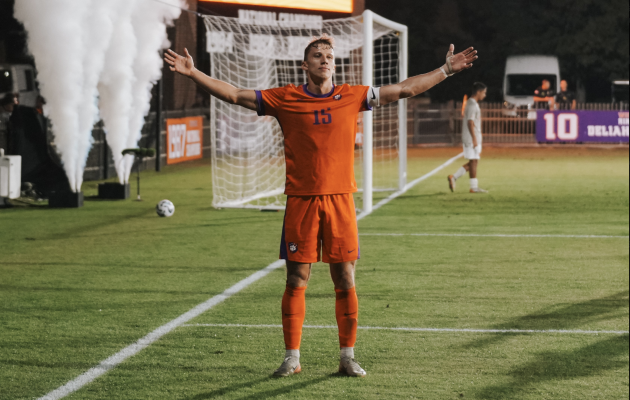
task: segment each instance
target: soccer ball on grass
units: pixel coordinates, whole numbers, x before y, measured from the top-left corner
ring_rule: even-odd
[[[170,201],[165,199],[165,200],[160,201],[156,206],[156,213],[161,217],[169,217],[173,215],[175,210],[174,204]]]

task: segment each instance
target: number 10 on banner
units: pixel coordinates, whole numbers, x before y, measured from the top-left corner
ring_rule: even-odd
[[[577,140],[579,135],[579,118],[577,114],[571,113],[561,113],[557,114],[557,124],[556,121],[556,114],[552,113],[548,113],[543,116],[546,122],[546,140]]]

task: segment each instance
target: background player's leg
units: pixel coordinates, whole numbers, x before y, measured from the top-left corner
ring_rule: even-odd
[[[475,193],[478,189],[477,170],[477,164],[478,160],[470,160],[470,166],[469,170],[470,180],[470,191]]]
[[[470,163],[470,192],[473,193],[488,193],[488,191],[480,188],[479,189],[477,175],[478,161],[480,160],[471,160]]]
[[[467,170],[469,171],[470,177],[472,179],[476,179],[477,177],[477,170],[478,160],[470,160],[468,166]]]
[[[455,173],[456,174],[450,175],[448,176],[449,186],[451,190],[451,191],[455,191],[456,187],[456,181],[463,176],[469,171],[470,167],[469,168],[469,163],[467,163],[460,167]]]
[[[340,350],[340,371],[353,376],[365,376],[365,372],[354,360],[354,347],[356,340],[358,317],[358,299],[356,293],[354,280],[356,261],[352,261],[341,263],[331,263],[330,268],[331,276],[335,286],[336,298],[336,305],[335,309],[339,332]]]

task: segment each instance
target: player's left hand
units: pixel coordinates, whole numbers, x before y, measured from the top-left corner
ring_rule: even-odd
[[[451,44],[448,52],[446,58],[446,64],[443,66],[448,75],[451,76],[466,69],[472,68],[474,61],[478,59],[477,52],[472,46],[462,52],[454,55],[454,46],[455,45]]]

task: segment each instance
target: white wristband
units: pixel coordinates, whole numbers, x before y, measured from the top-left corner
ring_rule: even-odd
[[[370,87],[367,94],[367,100],[370,107],[379,107],[380,105],[380,88]]]
[[[448,78],[449,76],[445,70],[443,66],[439,68],[442,73],[444,74],[445,78]]]

